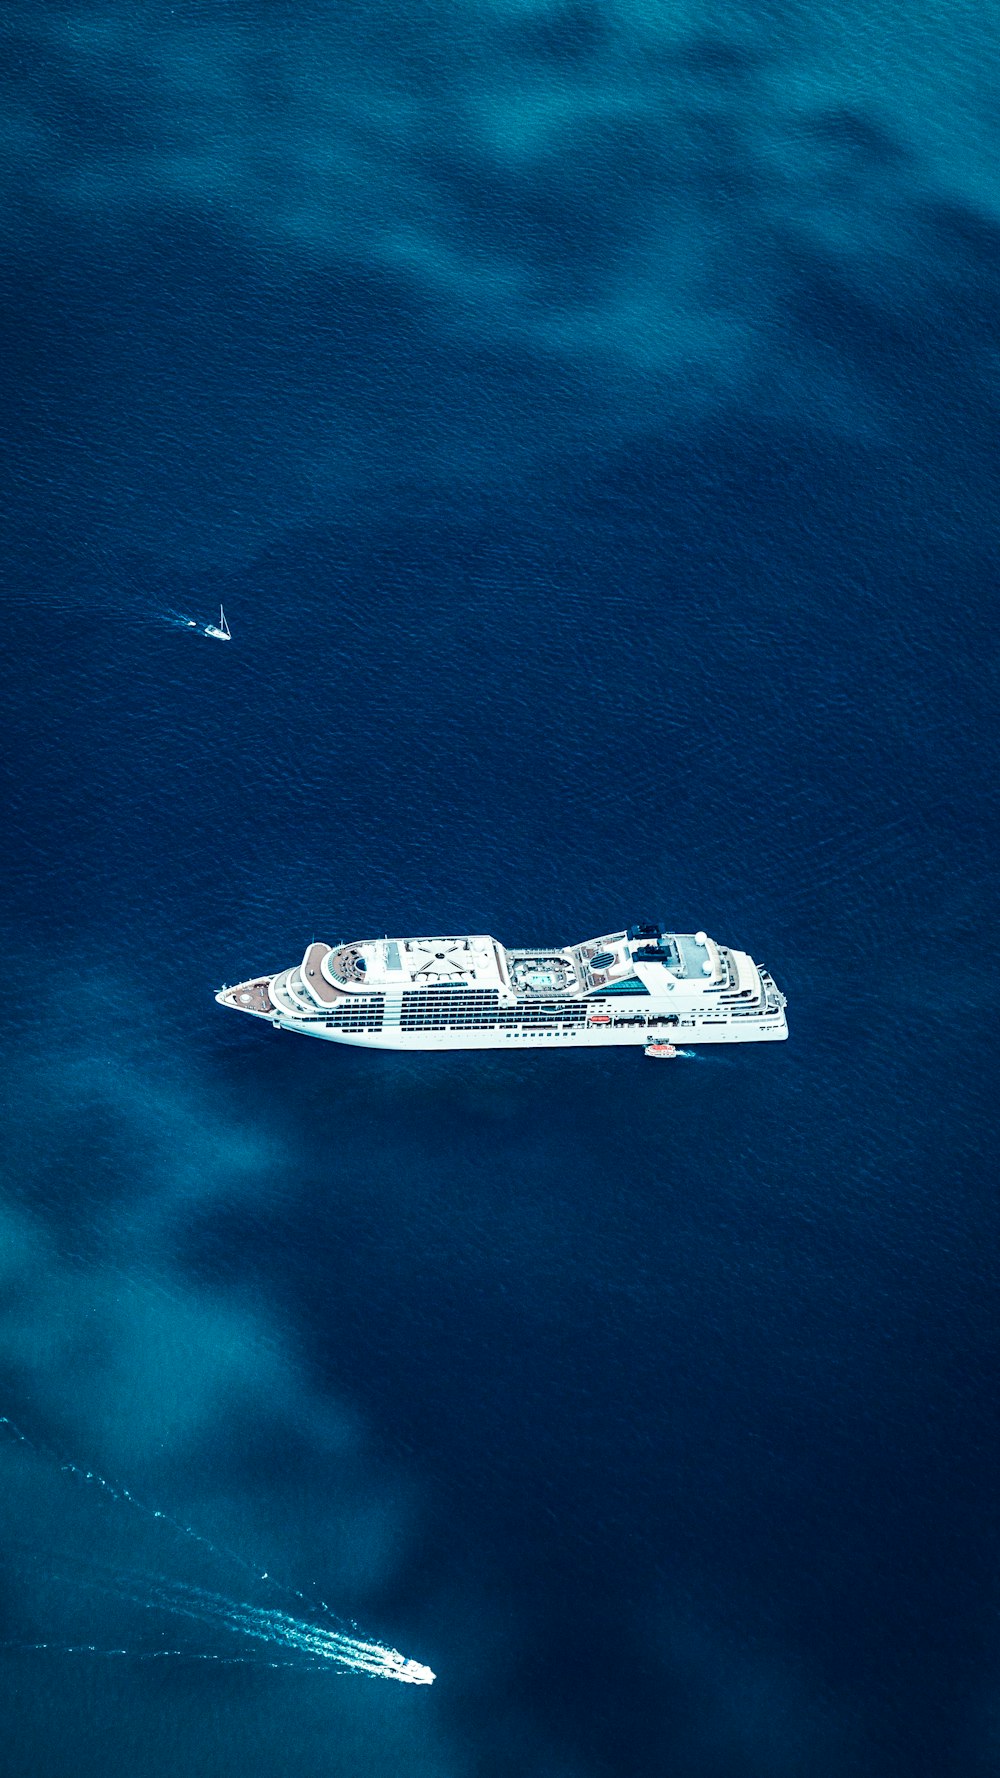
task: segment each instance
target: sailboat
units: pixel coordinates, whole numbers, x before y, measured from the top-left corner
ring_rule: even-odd
[[[221,603],[220,606],[220,618],[219,625],[211,624],[204,626],[203,634],[221,640],[231,640],[231,633]]]

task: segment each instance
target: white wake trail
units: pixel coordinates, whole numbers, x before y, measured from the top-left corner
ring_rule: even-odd
[[[431,1684],[436,1677],[430,1668],[376,1641],[359,1638],[293,1617],[282,1611],[252,1605],[179,1582],[150,1583],[148,1595],[142,1599],[131,1593],[133,1601],[193,1619],[275,1647],[280,1646],[310,1656],[319,1662],[330,1662],[357,1672],[417,1684]]]
[[[161,1575],[104,1569],[92,1562],[80,1562],[67,1580],[74,1586],[111,1595],[146,1610],[174,1615],[305,1659],[264,1662],[269,1666],[311,1671],[335,1669],[421,1685],[432,1684],[436,1676],[430,1668],[377,1641],[350,1634],[344,1629],[297,1617],[286,1611],[231,1598],[222,1593]],[[235,1564],[253,1579],[301,1601],[307,1610],[332,1615],[322,1600],[316,1606],[297,1589],[283,1587],[262,1570],[161,1510],[147,1507],[125,1487],[37,1445],[8,1417],[0,1414],[0,1427],[29,1451],[107,1498],[197,1545],[217,1559]],[[217,1661],[221,1664],[249,1663],[253,1656],[228,1656],[179,1650],[103,1649],[91,1643],[62,1644],[54,1642],[12,1642],[7,1647],[145,1659],[177,1657]]]

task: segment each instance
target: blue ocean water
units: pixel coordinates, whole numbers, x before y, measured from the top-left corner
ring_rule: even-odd
[[[989,26],[980,10],[664,8],[509,1],[356,10],[194,0],[161,10],[16,0],[6,10],[4,285],[8,430],[4,1298],[0,1462],[7,1541],[0,1581],[7,1774],[540,1775],[553,1778],[906,1778],[998,1769],[993,1000],[997,326],[1000,213]],[[789,997],[791,1040],[653,1070],[634,1054],[376,1056],[263,1031],[214,1007],[215,985],[297,959],[309,938],[451,930],[564,943],[645,917],[708,930],[766,962]],[[163,1603],[211,1595],[376,1637],[436,1671],[430,1690],[341,1674]],[[224,601],[232,646],[185,633],[172,614],[212,618]]]

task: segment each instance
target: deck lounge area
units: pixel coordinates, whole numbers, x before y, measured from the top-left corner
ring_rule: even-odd
[[[321,965],[331,949],[326,943],[313,942],[308,948],[303,959],[301,970],[303,980],[312,994],[325,1005],[335,1005],[342,997],[338,990],[334,988],[323,974]]]

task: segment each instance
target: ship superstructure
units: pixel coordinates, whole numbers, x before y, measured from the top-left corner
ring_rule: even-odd
[[[644,924],[566,948],[507,949],[488,936],[364,940],[332,945],[312,941],[298,965],[220,989],[216,1001],[284,1029],[347,1044],[395,1050],[433,1050],[647,1044],[653,1036],[675,1035],[685,1044],[779,1041],[788,1037],[784,995],[748,954],[718,944],[703,932],[679,934]]]

